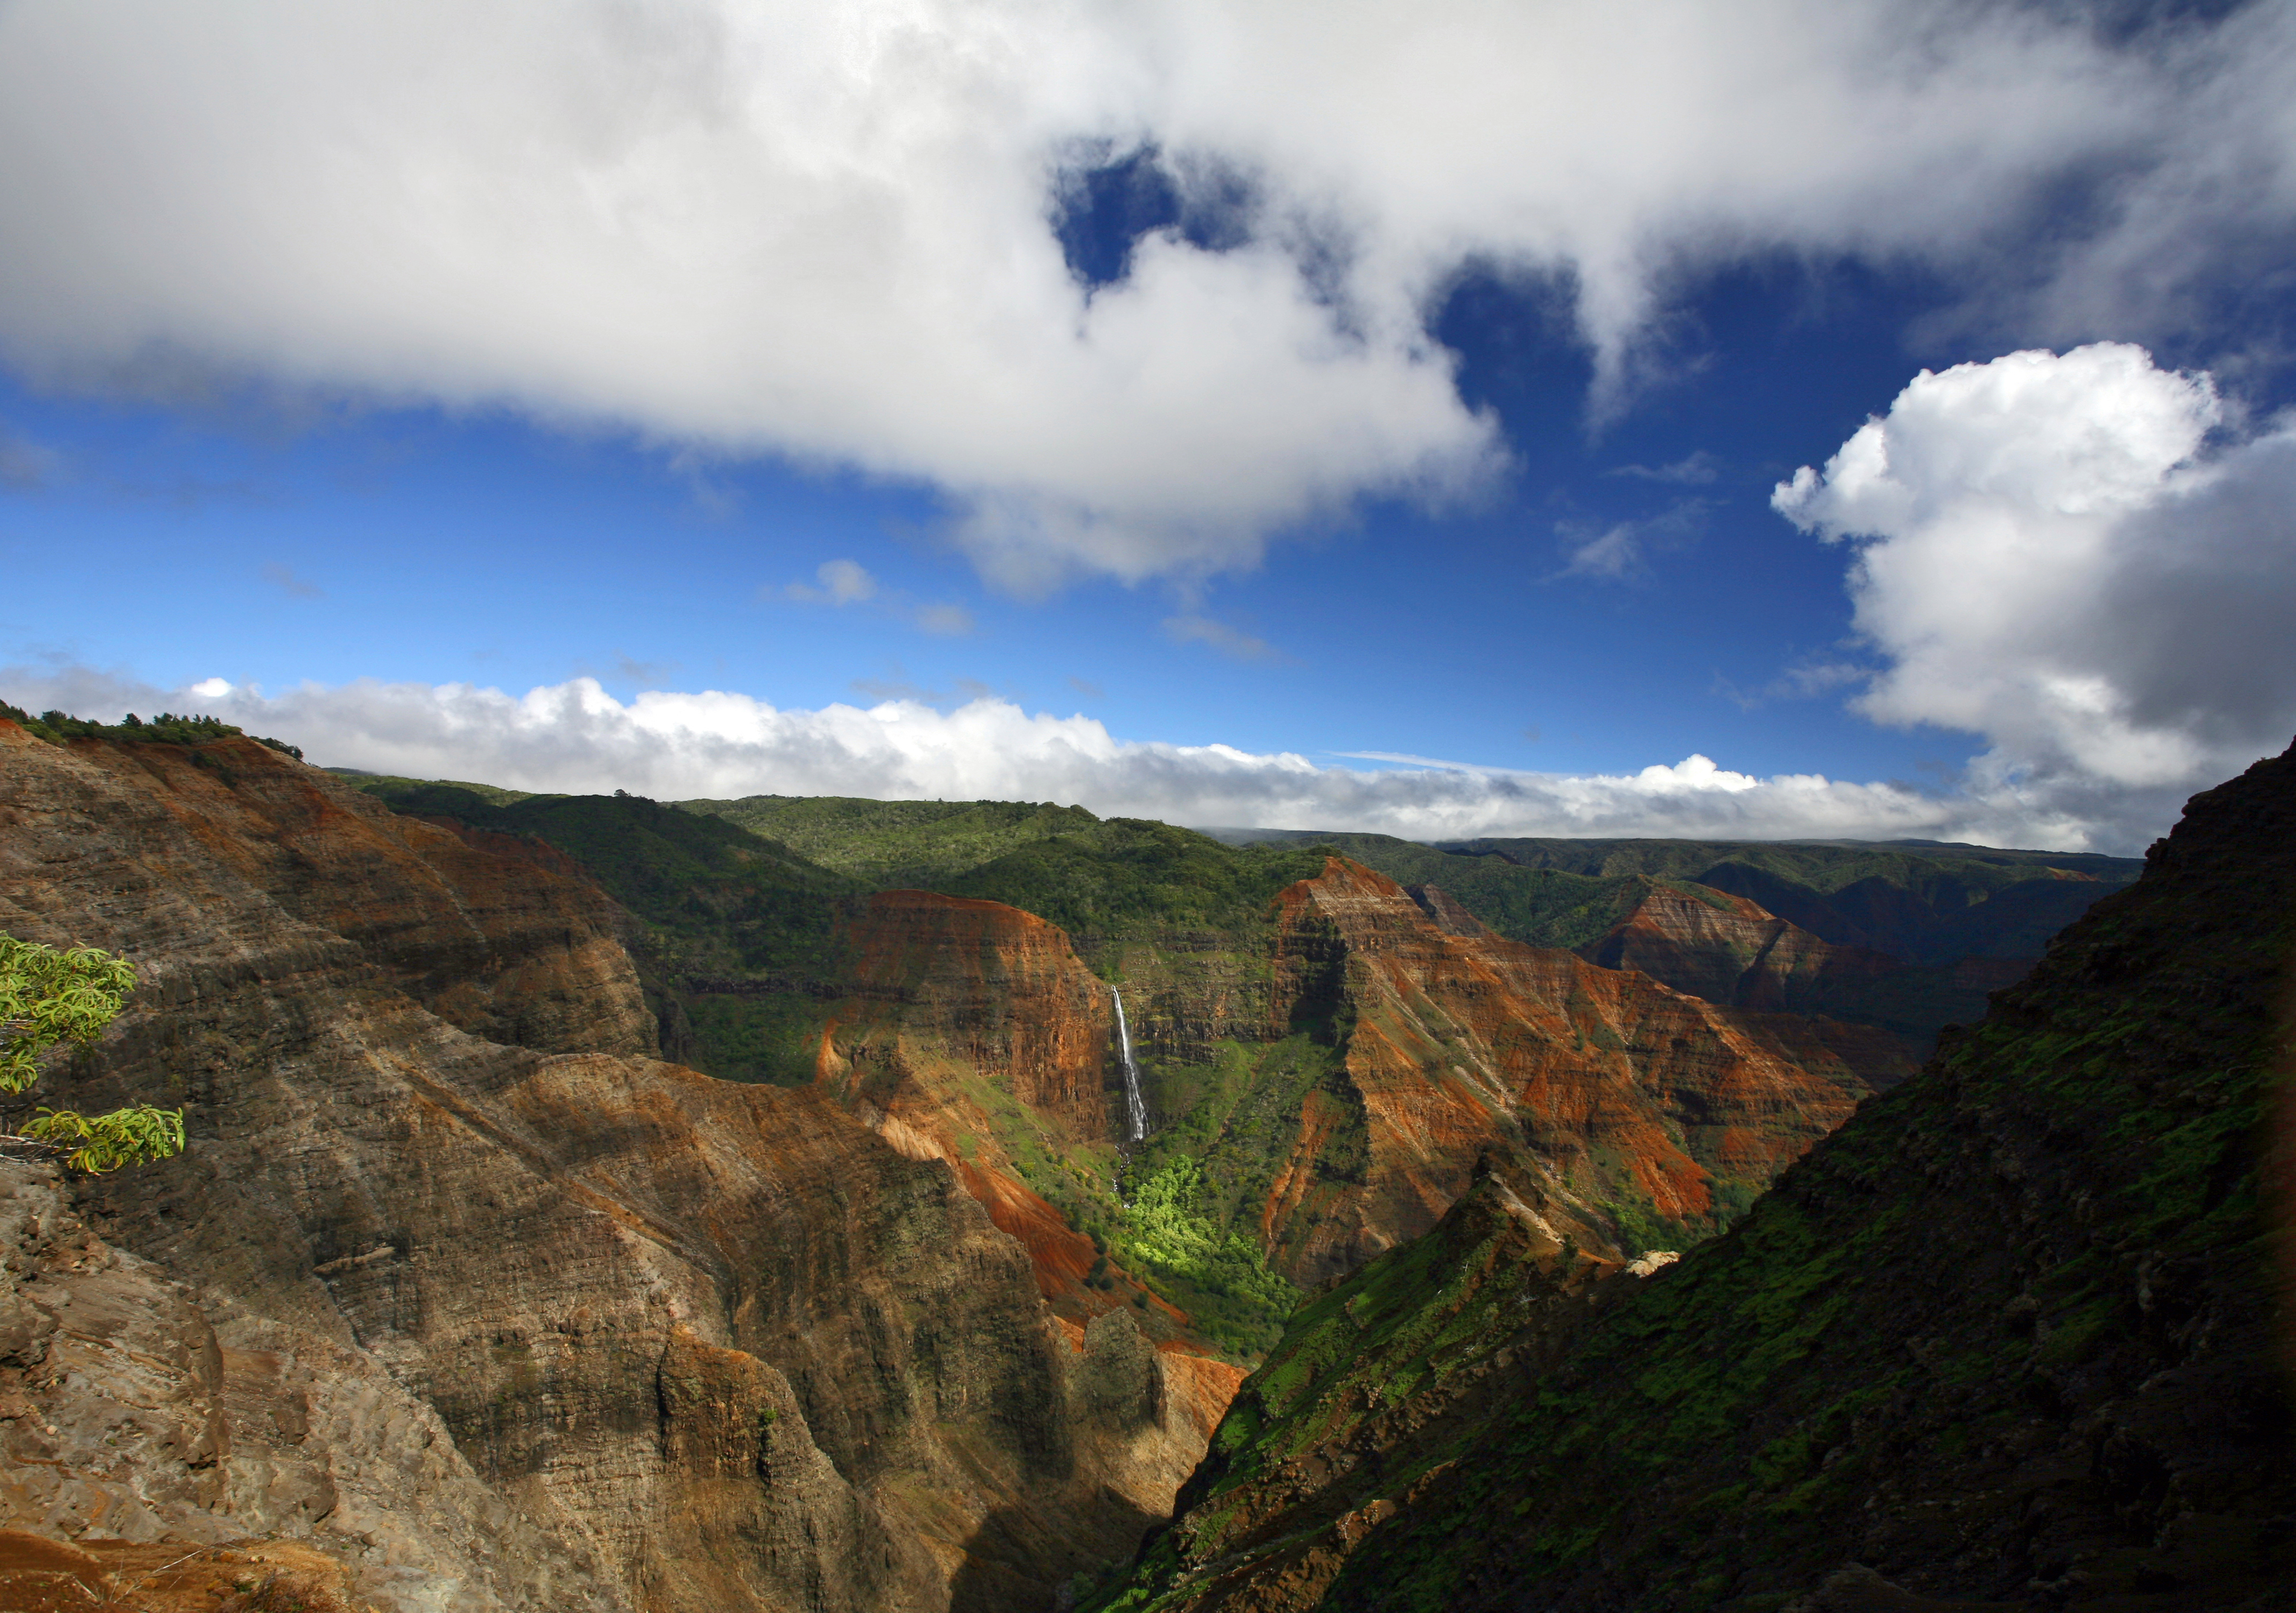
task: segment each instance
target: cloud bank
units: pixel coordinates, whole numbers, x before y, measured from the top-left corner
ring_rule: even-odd
[[[20,705],[114,718],[123,710],[201,710],[301,745],[318,760],[412,776],[462,778],[540,791],[631,790],[668,799],[757,794],[1052,800],[1183,823],[1374,830],[1421,839],[1494,835],[1933,838],[2073,850],[2136,851],[2171,821],[2185,797],[2285,746],[2296,719],[2296,419],[2230,424],[2210,377],[2161,371],[2141,348],[2102,342],[2061,354],[2035,350],[1919,375],[1830,458],[1775,488],[1775,507],[1805,531],[1854,549],[1849,584],[1870,668],[1828,661],[1785,675],[1804,694],[1863,684],[1852,705],[1876,720],[1977,735],[1987,747],[1948,787],[1745,775],[1700,755],[1623,775],[1573,776],[1487,769],[1370,752],[1339,759],[1398,764],[1374,771],[1277,753],[1117,738],[1097,720],[1031,712],[981,691],[954,710],[894,688],[874,706],[783,710],[742,693],[648,691],[623,704],[586,677],[517,695],[467,685],[312,685],[270,697],[214,678],[173,693],[82,669],[0,671],[0,692]],[[804,593],[819,601],[869,603],[875,590],[861,567],[831,562]],[[1222,623],[1178,617],[1167,630],[1236,654],[1274,653]]]
[[[363,682],[264,696],[217,679],[170,693],[82,669],[43,671],[0,670],[0,695],[35,711],[52,706],[113,720],[125,710],[199,710],[302,746],[314,761],[412,777],[461,778],[537,791],[603,793],[618,787],[660,799],[781,794],[1049,801],[1185,824],[1366,830],[1424,840],[1491,835],[1640,835],[1723,838],[1924,837],[2062,849],[2134,850],[2169,821],[2159,801],[2117,794],[2083,803],[2089,814],[2013,785],[1951,794],[1803,775],[1755,778],[1698,756],[1625,775],[1564,776],[1433,765],[1380,771],[1319,764],[1298,754],[1117,739],[1097,720],[1036,712],[987,696],[947,712],[912,699],[787,711],[740,694],[643,692],[625,704],[587,678],[515,695],[487,687]]]
[[[1616,407],[1650,358],[1646,334],[1685,281],[1719,263],[1779,255],[1923,264],[2047,339],[2146,334],[2285,245],[2296,210],[2296,7],[2272,3],[2109,38],[2069,8],[1953,0],[1624,0],[1599,6],[1434,0],[1399,13],[1371,0],[1061,6],[1021,0],[511,0],[478,8],[451,0],[226,0],[177,8],[114,0],[20,0],[0,10],[0,359],[37,378],[115,387],[191,366],[391,400],[512,407],[548,420],[619,425],[681,449],[789,454],[933,484],[951,501],[955,537],[987,576],[1024,592],[1081,573],[1189,577],[1251,564],[1273,533],[1367,493],[1452,498],[1503,462],[1494,423],[1464,404],[1427,317],[1465,264],[1564,288],[1599,370],[1597,408]],[[1199,223],[1144,235],[1119,281],[1091,288],[1070,269],[1054,225],[1081,169],[1144,152]],[[2079,222],[2050,210],[2078,190]]]
[[[1885,724],[1926,724],[1983,735],[1990,746],[1972,766],[1980,787],[2014,787],[2059,802],[2188,794],[2286,745],[2296,720],[2296,419],[2276,420],[2211,442],[2227,415],[2210,378],[2161,371],[2141,348],[2102,342],[2061,355],[2030,350],[1917,377],[1819,470],[1806,466],[1774,494],[1774,506],[1804,529],[1857,547],[1849,581],[1858,630],[1886,663],[1853,705]]]

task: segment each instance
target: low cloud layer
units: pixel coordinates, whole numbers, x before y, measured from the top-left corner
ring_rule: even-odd
[[[1092,718],[1028,712],[1008,701],[983,696],[948,712],[912,700],[785,711],[737,693],[644,693],[623,704],[587,678],[514,696],[491,688],[365,682],[263,696],[216,679],[169,694],[83,669],[0,671],[0,695],[20,705],[114,719],[125,710],[197,709],[303,746],[316,761],[414,777],[462,778],[538,791],[602,792],[620,788],[665,800],[775,794],[1054,802],[1185,824],[1366,830],[1423,839],[1496,835],[1638,835],[1716,838],[1931,838],[2062,849],[2137,850],[2172,819],[2181,795],[2072,786],[2050,794],[2009,786],[1944,793],[1803,775],[1755,778],[1698,756],[1625,775],[1565,776],[1435,766],[1376,770],[1318,764],[1301,755],[1118,739]]]
[[[2209,298],[2284,245],[2296,211],[2296,8],[2272,3],[2106,37],[2070,8],[1953,0],[1772,0],[1575,6],[1436,0],[1399,13],[1369,0],[1048,7],[1030,1],[519,0],[317,6],[285,0],[152,7],[119,0],[25,0],[0,9],[0,362],[62,383],[127,388],[192,371],[627,427],[678,449],[790,454],[926,481],[949,498],[956,538],[989,577],[1025,593],[1084,572],[1135,580],[1250,565],[1272,533],[1368,492],[1449,498],[1503,463],[1494,423],[1464,403],[1427,317],[1464,264],[1565,288],[1598,367],[1598,412],[1628,397],[1670,295],[1716,264],[1784,255],[1923,264],[1964,290],[1980,318],[2054,340],[2201,320]],[[1142,237],[1118,282],[1088,289],[1069,268],[1055,225],[1079,169],[1144,152],[1200,225]]]
[[[2226,413],[2210,378],[2164,372],[2135,346],[2099,343],[2061,355],[2032,350],[1917,377],[1822,469],[1806,467],[1775,493],[1775,507],[1806,530],[1856,547],[1850,582],[1858,630],[1886,663],[1854,706],[1885,724],[1929,725],[1984,736],[1990,747],[1972,766],[1986,786],[2063,800],[2072,793],[2179,794],[2203,786],[2288,742],[2296,715],[2296,419],[2223,432]]]

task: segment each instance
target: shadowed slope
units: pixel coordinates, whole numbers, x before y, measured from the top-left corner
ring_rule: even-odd
[[[2296,1584],[2296,1428],[2275,1359],[2271,1251],[2258,1198],[2264,1118],[2285,1079],[2275,1033],[2296,925],[2296,751],[2195,799],[2136,888],[2101,903],[2058,940],[2045,965],[1918,1077],[1876,1099],[1784,1176],[1740,1226],[1619,1298],[1516,1378],[1513,1405],[1460,1444],[1395,1451],[1384,1480],[1349,1498],[1356,1528],[1329,1532],[1316,1575],[1270,1574],[1230,1601],[1220,1586],[1245,1565],[1192,1557],[1199,1517],[1185,1518],[1105,1608],[1447,1609],[1826,1609],[1960,1606],[2155,1609],[2280,1608]],[[1281,1445],[1223,1432],[1215,1443],[1232,1467],[1324,1460],[1314,1438]],[[1470,1326],[1452,1347],[1472,1357],[1490,1338]],[[1513,1280],[1526,1297],[1543,1281],[1533,1261]],[[1421,1288],[1446,1294],[1465,1269]]]

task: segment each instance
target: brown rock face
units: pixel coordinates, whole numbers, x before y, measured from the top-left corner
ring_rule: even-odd
[[[1398,885],[1359,865],[1334,857],[1320,877],[1290,887],[1278,899],[1276,1027],[1324,1025],[1345,1038],[1344,1082],[1310,1093],[1296,1147],[1268,1202],[1264,1231],[1299,1281],[1310,1284],[1426,1230],[1464,1191],[1483,1153],[1517,1160],[1578,1223],[1575,1230],[1594,1248],[1633,1241],[1616,1213],[1620,1203],[1694,1226],[1751,1194],[1846,1117],[1872,1086],[1865,1072],[1900,1074],[1909,1061],[1885,1033],[1829,1021],[1745,1012],[1687,996],[1639,974],[1601,968],[1576,956],[1439,926]]]
[[[1580,951],[1583,957],[1604,968],[1636,970],[1680,991],[1715,1003],[1768,1011],[1817,1012],[1848,983],[1880,978],[1904,967],[1895,958],[1860,948],[1835,946],[1766,910],[1750,899],[1718,893],[1705,899],[1669,885],[1656,885],[1634,911],[1603,937]]]
[[[555,852],[508,837],[514,857],[388,810],[317,769],[291,765],[255,741],[236,737],[205,745],[77,744],[69,778],[48,765],[62,757],[0,719],[0,742],[11,769],[36,767],[59,791],[36,805],[47,833],[69,836],[70,886],[29,873],[9,893],[19,912],[71,932],[83,916],[57,902],[68,889],[102,881],[110,926],[133,941],[139,901],[207,904],[224,926],[250,901],[309,926],[310,946],[350,948],[386,982],[460,1030],[539,1049],[653,1054],[653,1033],[628,956],[613,934],[615,906]],[[29,819],[0,819],[10,837]]]
[[[1111,991],[1079,961],[1059,927],[1004,903],[906,890],[877,894],[839,937],[849,965],[851,994],[832,1007],[817,1056],[817,1084],[910,1158],[945,1160],[996,1223],[1029,1250],[1039,1289],[1062,1316],[1080,1321],[1141,1293],[1128,1282],[1103,1294],[1085,1287],[1098,1251],[1028,1183],[1001,1136],[1033,1135],[1053,1154],[1112,1140],[1122,1095],[1110,1090],[1114,1018]],[[1151,1296],[1145,1301],[1174,1321],[1178,1314]]]
[[[221,1369],[182,1369],[171,1427],[246,1429],[250,1464],[216,1479],[186,1459],[187,1507],[229,1533],[303,1532],[332,1551],[457,1580],[466,1606],[674,1609],[1010,1608],[1045,1601],[1067,1574],[1126,1551],[1160,1509],[1136,1453],[1119,1463],[1078,1406],[1066,1349],[1039,1300],[1030,1263],[940,1163],[905,1157],[821,1093],[730,1085],[642,1057],[652,1033],[607,903],[567,873],[387,814],[334,781],[255,745],[48,747],[0,721],[0,930],[127,952],[140,988],[101,1050],[47,1086],[84,1107],[143,1100],[186,1106],[193,1144],[184,1157],[100,1182],[84,1198],[88,1225],[176,1284],[214,1337]],[[1074,1026],[998,1026],[985,997],[957,1016],[974,1049],[1013,1049],[1047,1115],[1089,1120],[1099,1066],[1082,1074],[1089,988],[1054,961],[1043,975],[1073,999]],[[948,912],[951,947],[980,919]]]
[[[1110,1125],[1106,1048],[1114,1025],[1109,989],[1078,959],[1064,932],[1043,919],[1002,903],[912,890],[876,893],[843,936],[858,1000],[900,1001],[905,1025],[936,1039],[949,1058],[998,1073],[1014,1097],[1080,1138],[1103,1135]],[[870,1016],[858,1002],[840,1017],[856,1026]]]
[[[102,1606],[206,1611],[236,1585],[278,1573],[383,1613],[430,1613],[440,1584],[463,1586],[467,1607],[548,1606],[601,1610],[627,1606],[593,1560],[567,1549],[520,1516],[471,1469],[435,1412],[365,1353],[250,1315],[227,1301],[169,1280],[158,1267],[111,1245],[79,1217],[54,1167],[0,1161],[0,1525],[13,1525],[12,1550],[0,1549],[0,1608]],[[80,1580],[85,1595],[57,1585],[60,1572]]]

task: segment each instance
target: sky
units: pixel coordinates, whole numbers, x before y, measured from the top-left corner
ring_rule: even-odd
[[[2296,0],[2205,4],[1750,0],[1513,3],[578,0],[496,4],[0,0],[0,697],[35,712],[208,711],[335,765],[540,789],[1048,800],[1191,824],[1489,835],[1916,838],[2129,853],[2168,828],[2185,797],[2288,745],[2296,719]]]

